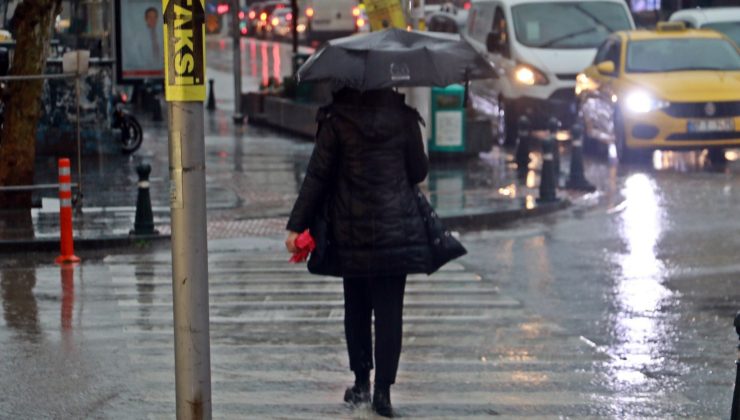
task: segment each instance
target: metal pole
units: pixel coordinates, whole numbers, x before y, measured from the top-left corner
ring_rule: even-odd
[[[170,168],[172,180],[171,223],[172,268],[173,284],[177,419],[211,419],[210,345],[209,330],[208,273],[206,222],[204,119],[203,102],[169,102]]]
[[[205,1],[163,0],[164,30],[165,96],[168,103],[168,126],[169,138],[171,230],[176,396],[176,419],[181,420],[210,420],[212,416],[209,317],[208,264],[206,226],[204,103],[206,98],[205,37]],[[193,65],[187,66],[181,65],[183,58]]]
[[[79,73],[75,80],[76,88],[76,129],[77,151],[77,155],[78,185],[78,196],[75,202],[75,207],[78,211],[82,209],[83,190],[81,160],[81,146],[80,123],[80,93],[81,95],[80,81],[81,75]],[[77,56],[78,64],[78,73],[79,71],[79,52]]]
[[[737,347],[736,372],[736,377],[735,382],[730,420],[740,420],[740,344]],[[736,332],[740,339],[740,312],[738,312],[734,320],[734,325]]]
[[[239,0],[232,0],[232,14],[233,50],[234,91],[235,105],[233,118],[234,124],[243,124],[244,120],[244,116],[242,112],[241,96],[242,90],[242,86],[241,47],[241,39],[238,14],[240,9],[239,4]]]
[[[292,47],[293,57],[298,53],[298,34],[297,29],[299,13],[299,8],[296,0],[291,0],[290,4],[292,17],[291,22],[291,29]]]

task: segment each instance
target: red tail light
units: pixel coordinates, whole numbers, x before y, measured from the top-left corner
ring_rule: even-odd
[[[465,10],[469,10],[470,9],[472,4],[471,3],[470,1],[466,1],[463,6]]]
[[[254,19],[256,16],[256,12],[254,11],[250,11],[248,17],[249,15],[249,19]]]
[[[129,98],[127,94],[122,92],[120,96],[120,98],[123,103],[127,103]]]
[[[242,20],[245,18],[245,13],[242,11],[241,10],[238,14],[239,19]]]
[[[225,14],[229,12],[230,8],[229,4],[219,4],[217,7],[217,13],[221,15]]]

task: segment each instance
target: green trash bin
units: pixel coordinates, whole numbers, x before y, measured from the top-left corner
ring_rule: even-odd
[[[310,100],[312,92],[310,83],[301,83],[296,86],[296,93],[295,97],[297,101],[306,102]],[[300,67],[310,56],[310,54],[300,53],[295,53],[292,58],[292,64],[293,74],[295,75]]]
[[[466,148],[465,140],[466,132],[464,100],[464,96],[465,90],[463,85],[454,84],[443,88],[433,87],[431,93],[431,138],[429,142],[429,150],[433,152],[464,152]]]

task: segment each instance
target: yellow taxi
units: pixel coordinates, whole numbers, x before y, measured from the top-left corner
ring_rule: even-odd
[[[687,149],[709,149],[711,160],[723,160],[725,147],[740,147],[740,49],[725,36],[710,30],[688,30],[681,22],[659,23],[656,30],[635,30],[614,33],[601,45],[591,66],[577,76],[576,90],[586,141],[597,141],[612,145],[620,162],[643,158],[656,149],[682,150]]]

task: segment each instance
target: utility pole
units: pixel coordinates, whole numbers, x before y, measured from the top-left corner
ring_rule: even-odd
[[[242,89],[242,83],[241,37],[239,23],[240,0],[232,0],[232,12],[231,17],[232,21],[233,51],[234,92],[234,101],[235,105],[233,117],[234,124],[243,124],[244,120],[244,116],[242,112],[242,103],[241,99]]]
[[[205,26],[204,0],[163,0],[165,73],[165,94],[168,104],[169,154],[171,186],[170,190],[172,266],[176,385],[176,416],[178,420],[212,419],[210,356],[207,245],[206,226],[204,116],[203,103],[206,97],[205,52]]]
[[[297,28],[299,17],[300,12],[298,7],[297,0],[291,0],[290,2],[292,19],[291,20],[291,27],[292,47],[293,57],[298,53],[298,33]]]

